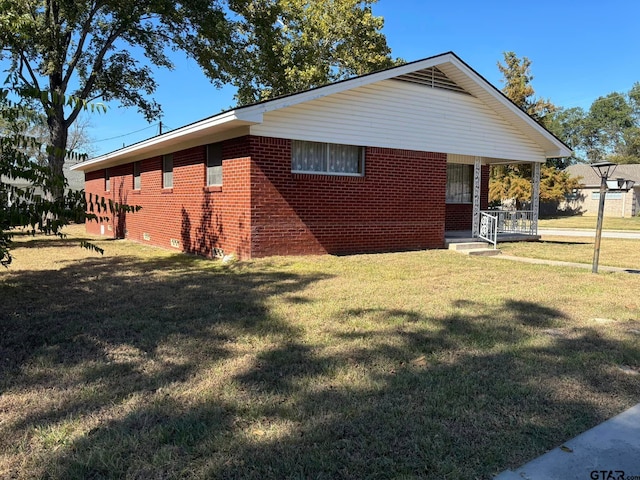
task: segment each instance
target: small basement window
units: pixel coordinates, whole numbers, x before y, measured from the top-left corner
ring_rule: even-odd
[[[335,175],[360,176],[364,176],[364,147],[336,144],[294,140],[292,142],[292,173],[321,173]]]
[[[472,203],[473,181],[473,172],[474,166],[465,164],[447,164],[446,203]]]

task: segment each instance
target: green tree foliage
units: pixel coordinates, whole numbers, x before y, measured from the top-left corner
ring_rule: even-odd
[[[574,150],[575,154],[569,161],[570,163],[589,161],[593,162],[606,160],[618,163],[640,163],[640,83],[636,83],[629,92],[625,93],[616,92],[600,97],[593,102],[588,111],[578,107],[568,109],[558,108],[552,116],[547,126],[553,133],[564,141]]]
[[[41,143],[38,138],[29,135],[30,128],[39,121],[39,114],[30,108],[28,102],[16,103],[10,101],[8,90],[0,89],[0,265],[7,266],[12,262],[11,241],[16,229],[21,228],[32,234],[38,232],[62,236],[61,228],[73,222],[83,222],[87,220],[107,221],[109,215],[138,211],[139,207],[117,204],[95,196],[86,197],[84,191],[74,191],[66,189],[65,176],[53,174],[50,167],[37,160],[37,153],[43,151],[48,152],[51,148]],[[99,252],[103,250],[88,242],[83,242],[82,246]],[[54,198],[49,193],[59,189],[64,193]]]
[[[564,141],[574,152],[572,158],[560,159],[550,159],[546,162],[562,170],[571,164],[583,161],[580,155],[581,148],[584,143],[583,136],[584,130],[585,112],[581,107],[567,108],[558,107],[548,118],[546,126],[553,134]]]
[[[382,33],[383,19],[372,14],[371,6],[378,0],[319,0],[312,2],[305,0],[230,0],[230,7],[239,17],[239,28],[243,47],[234,59],[231,75],[233,84],[238,87],[237,99],[240,104],[246,104],[319,86],[339,80],[391,67],[401,61],[392,59],[385,37]]]
[[[640,83],[636,83],[627,94],[616,92],[600,97],[593,102],[583,121],[583,143],[582,147],[590,161],[599,161],[606,160],[618,163],[640,163]]]
[[[81,111],[97,99],[119,101],[122,105],[137,107],[148,120],[157,117],[160,106],[148,97],[157,89],[151,67],[173,67],[165,52],[169,49],[181,49],[196,60],[215,83],[224,80],[223,68],[231,54],[232,26],[218,0],[183,0],[178,3],[168,0],[0,0],[0,58],[9,61],[9,84],[23,98],[32,98],[31,106],[40,110],[46,117],[52,147],[48,159],[52,174],[58,177],[62,174],[69,129]],[[58,198],[64,191],[56,186],[51,192]],[[144,64],[138,59],[143,56],[148,61]]]

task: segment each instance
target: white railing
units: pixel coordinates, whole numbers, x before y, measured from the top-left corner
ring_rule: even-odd
[[[533,219],[533,210],[490,210],[488,211],[482,211],[480,215],[485,214],[490,215],[496,219],[496,223],[497,233],[525,234],[530,235],[534,235],[538,232],[535,231]]]
[[[497,247],[498,223],[498,219],[497,215],[493,212],[488,212],[480,211],[480,226],[478,235],[480,239],[482,239],[492,244],[493,244],[495,250]]]

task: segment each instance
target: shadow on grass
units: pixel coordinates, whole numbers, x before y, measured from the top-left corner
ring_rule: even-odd
[[[180,255],[159,260],[145,261],[130,257],[75,261],[59,271],[12,272],[9,280],[0,284],[0,296],[3,300],[0,322],[0,392],[68,389],[87,393],[70,396],[53,409],[37,408],[11,425],[14,432],[46,428],[73,416],[88,415],[137,395],[153,395],[166,386],[188,381],[203,365],[222,361],[230,356],[229,346],[236,338],[248,335],[287,337],[295,334],[295,329],[270,315],[264,303],[267,298],[299,291],[327,275],[297,275],[265,269],[246,270],[241,267],[223,267],[217,263],[190,256]],[[50,246],[59,240],[49,240],[45,245]],[[192,268],[195,264],[212,268]]]
[[[640,387],[635,379],[615,374],[603,352],[613,352],[617,362],[639,363],[640,349],[610,342],[591,329],[572,330],[562,312],[541,304],[511,299],[493,305],[459,298],[443,316],[429,317],[412,310],[376,308],[348,309],[339,313],[329,349],[309,342],[301,329],[283,321],[269,309],[268,300],[277,295],[292,295],[290,305],[309,305],[303,291],[329,276],[285,273],[268,268],[192,269],[190,258],[139,263],[130,258],[80,262],[59,272],[19,275],[1,290],[3,298],[12,298],[0,334],[3,363],[2,389],[59,388],[66,383],[85,386],[86,394],[4,428],[15,437],[32,429],[95,414],[109,405],[141,399],[119,417],[100,422],[91,431],[53,449],[42,459],[45,478],[484,478],[520,464],[603,420],[613,412],[598,404],[600,396],[639,397]],[[199,396],[184,398],[168,387],[189,383],[203,367],[234,361],[234,343],[252,336],[273,338],[273,347],[260,352],[224,385],[213,385]],[[131,359],[140,357],[158,365],[153,371],[140,370]]]

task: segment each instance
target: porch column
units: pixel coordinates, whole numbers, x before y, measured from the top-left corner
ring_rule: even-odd
[[[475,157],[474,162],[474,170],[473,193],[473,209],[472,232],[472,237],[476,238],[479,234],[480,213],[481,205],[481,175],[482,157]]]
[[[539,212],[540,189],[541,173],[541,164],[537,162],[532,164],[532,218],[531,227],[533,235],[537,235]]]

